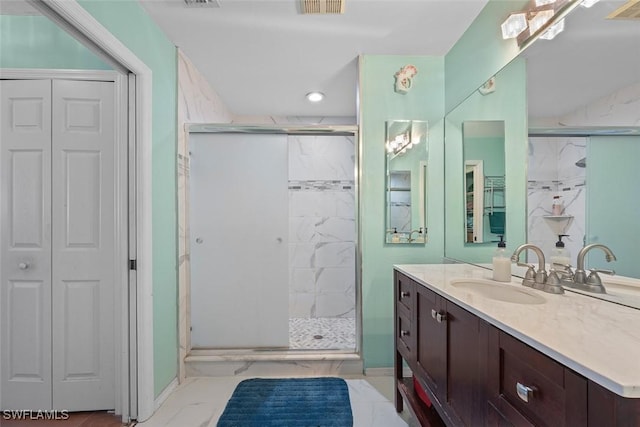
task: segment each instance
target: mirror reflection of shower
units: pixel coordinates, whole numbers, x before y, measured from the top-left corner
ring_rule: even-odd
[[[545,253],[551,253],[560,234],[568,234],[563,239],[566,248],[574,257],[583,245],[586,228],[585,214],[586,208],[586,165],[587,137],[541,136],[529,138],[528,185],[528,221],[527,240],[541,247]],[[550,224],[565,219],[566,228],[558,232]],[[561,206],[560,218],[553,208],[554,197],[558,197]]]

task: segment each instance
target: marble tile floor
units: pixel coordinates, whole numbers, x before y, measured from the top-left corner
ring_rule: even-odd
[[[294,350],[315,350],[319,349],[328,350],[350,350],[354,351],[356,346],[355,318],[291,318],[289,321],[289,349]]]
[[[239,382],[249,377],[190,377],[176,389],[150,419],[136,425],[142,427],[215,427],[218,420],[223,411],[228,400]],[[396,413],[393,403],[393,378],[389,376],[359,376],[357,377],[344,377],[348,384],[354,422],[354,427],[414,427],[418,426],[417,422],[410,416],[407,410],[400,414]]]

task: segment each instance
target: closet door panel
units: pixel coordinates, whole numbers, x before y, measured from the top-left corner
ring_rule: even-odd
[[[116,173],[115,152],[116,138],[114,128],[115,115],[114,86],[112,82],[54,80],[53,85],[52,189],[54,202],[52,221],[53,273],[52,286],[53,308],[53,406],[58,409],[81,410],[110,409],[115,408],[114,296],[116,288],[115,249],[115,221],[117,208],[115,191]]]
[[[50,230],[51,216],[51,86],[50,80],[1,80],[0,85],[0,246],[0,347],[1,405],[3,409],[19,409],[30,408],[46,409],[51,407],[51,238]]]

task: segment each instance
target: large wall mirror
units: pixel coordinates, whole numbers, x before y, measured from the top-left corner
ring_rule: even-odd
[[[489,264],[501,235],[510,245],[523,243],[525,239],[525,225],[526,177],[524,167],[510,168],[511,163],[523,164],[526,159],[526,85],[525,64],[523,60],[514,60],[496,75],[482,88],[473,93],[445,117],[445,226],[446,230],[445,253],[447,257],[480,264]]]
[[[386,121],[386,136],[385,140],[386,160],[386,243],[425,244],[427,240],[426,211],[427,141],[428,132],[427,121],[407,120]]]
[[[548,259],[558,239],[557,234],[569,234],[563,240],[571,253],[570,257],[575,267],[577,253],[585,244],[600,243],[607,245],[616,255],[617,261],[607,263],[603,252],[596,250],[590,251],[585,263],[587,268],[614,269],[618,275],[640,278],[640,266],[634,246],[640,237],[640,224],[637,220],[640,204],[640,169],[636,164],[640,158],[640,28],[637,21],[606,18],[628,2],[602,0],[591,8],[577,7],[565,19],[565,30],[552,40],[537,40],[497,74],[498,78],[515,63],[526,62],[526,106],[527,134],[524,141],[515,141],[509,138],[509,119],[505,119],[506,208],[506,232],[508,249],[512,250],[521,243],[528,242],[541,246]],[[490,263],[490,254],[483,251],[482,245],[457,245],[463,238],[456,229],[447,226],[445,256],[467,262],[486,264]],[[449,122],[475,120],[474,112],[467,108],[466,116],[456,117],[457,110],[481,95],[476,92],[446,117],[446,169],[460,162],[460,157],[450,159],[457,154],[450,146],[462,142],[450,141]],[[640,308],[640,297],[606,295],[601,297]],[[453,204],[448,189],[446,205],[446,220],[459,214],[461,207]],[[554,196],[559,196],[561,203],[559,212],[552,209]],[[513,144],[520,144],[524,151],[518,155]],[[501,84],[497,79],[495,92],[485,98],[499,93]],[[615,281],[616,277],[602,276],[604,282]]]

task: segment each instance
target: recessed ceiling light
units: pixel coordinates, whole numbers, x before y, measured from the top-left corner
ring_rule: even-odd
[[[324,94],[320,92],[311,92],[307,94],[306,97],[310,102],[319,102],[324,98]]]

